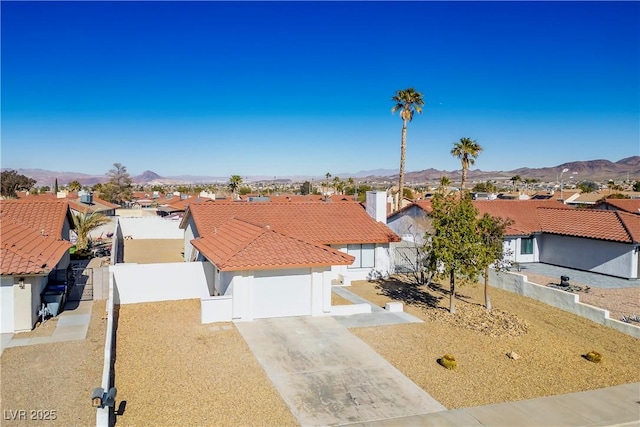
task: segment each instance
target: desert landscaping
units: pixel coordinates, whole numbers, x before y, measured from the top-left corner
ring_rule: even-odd
[[[368,344],[409,378],[449,409],[468,407],[586,390],[639,381],[640,373],[637,369],[638,340],[613,330],[530,299],[491,288],[494,311],[489,315],[479,303],[483,301],[482,286],[461,286],[456,317],[448,314],[448,294],[439,287],[417,287],[394,280],[376,282],[359,281],[346,288],[380,306],[391,300],[403,301],[407,312],[422,319],[424,323],[350,329],[353,333]],[[232,322],[200,325],[198,300],[125,305],[120,307],[117,332],[116,379],[120,401],[126,401],[125,409],[117,418],[118,425],[292,425],[296,422]],[[456,358],[458,366],[456,370],[446,370],[435,362],[447,352]],[[582,356],[592,350],[600,352],[604,358],[601,363],[591,363]],[[343,304],[348,302],[334,295],[333,304]],[[507,357],[510,352],[518,353],[518,360]]]

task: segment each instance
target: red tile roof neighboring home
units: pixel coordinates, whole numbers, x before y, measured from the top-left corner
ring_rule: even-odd
[[[283,267],[287,269],[314,266],[349,265],[353,263],[354,257],[328,247],[314,244],[274,231],[268,226],[259,226],[237,219],[232,219],[219,226],[214,232],[193,240],[192,244],[219,269],[223,271],[279,269]]]
[[[603,203],[611,206],[612,208],[635,214],[640,214],[640,199],[616,199],[612,198],[610,199],[606,199]]]
[[[57,239],[68,238],[62,234],[64,228],[65,218],[69,220],[69,224],[73,224],[73,220],[66,199],[38,198],[25,198],[27,199],[4,200],[0,200],[0,217],[9,219],[32,230],[36,230],[43,235],[52,237]],[[1,235],[4,237],[4,230]]]
[[[47,273],[53,269],[73,244],[63,239],[45,235],[40,232],[17,222],[9,216],[2,214],[0,218],[1,237],[0,250],[0,275],[14,275]]]
[[[529,235],[535,232],[541,231],[541,226],[538,209],[544,207],[551,207],[564,210],[574,210],[555,200],[497,200],[483,201],[474,201],[473,204],[478,210],[480,215],[488,214],[495,217],[504,218],[509,218],[514,222],[505,231],[505,236],[514,236]]]
[[[298,239],[317,244],[382,243],[397,242],[401,239],[385,225],[373,220],[358,202],[329,203],[325,202],[291,203],[211,202],[198,202],[190,204],[182,221],[180,227],[185,229],[189,217],[193,216],[198,232],[201,236],[210,234],[223,224],[231,219],[235,218],[263,226],[268,226],[275,231]]]
[[[542,229],[546,233],[613,241],[629,243],[640,243],[640,216],[618,211],[612,211],[589,209],[564,209],[542,208],[538,210]]]

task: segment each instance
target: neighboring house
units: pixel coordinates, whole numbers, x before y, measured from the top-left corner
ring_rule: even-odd
[[[640,279],[640,215],[619,211],[608,211],[592,209],[552,209],[542,208],[538,210],[541,232],[537,238],[538,254],[536,261],[630,279]]]
[[[72,213],[85,213],[89,214],[95,212],[100,213],[106,216],[116,216],[116,211],[120,206],[101,199],[90,192],[82,190],[78,192],[59,191],[56,195],[52,193],[38,194],[18,193],[18,199],[23,200],[27,199],[31,200],[56,199],[66,200],[69,204]]]
[[[509,218],[512,222],[505,231],[504,246],[508,259],[517,263],[540,262],[630,279],[640,278],[640,215],[619,211],[610,211],[591,209],[573,209],[553,200],[521,200],[473,201],[481,216],[486,213],[496,217]],[[428,215],[431,211],[430,203],[424,201],[389,217],[389,227],[408,241],[412,241],[410,230],[427,231],[429,224]],[[418,240],[417,245],[421,244],[424,240]]]
[[[384,222],[386,211],[386,194],[373,192],[368,194],[370,214],[357,202],[314,202],[302,203],[226,202],[211,201],[190,203],[180,226],[185,232],[185,261],[205,263],[210,294],[233,296],[233,319],[248,320],[256,318],[306,315],[318,315],[329,312],[331,304],[331,282],[339,278],[344,282],[372,277],[372,273],[385,275],[390,273],[389,244],[401,240],[379,220]]]
[[[640,199],[606,199],[606,200],[597,204],[593,209],[610,210],[618,210],[639,215],[640,215]]]
[[[41,306],[41,294],[47,284],[66,277],[66,270],[70,263],[69,249],[72,245],[69,241],[69,234],[72,222],[68,203],[64,200],[49,198],[37,199],[33,197],[22,200],[0,200],[0,278],[0,333],[11,333],[31,330],[38,319],[38,312]]]

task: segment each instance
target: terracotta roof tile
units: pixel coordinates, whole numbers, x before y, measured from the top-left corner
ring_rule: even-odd
[[[46,273],[52,270],[72,245],[67,241],[44,235],[17,222],[7,216],[0,216],[1,241],[0,246],[0,274],[5,275],[35,274]]]
[[[267,226],[259,226],[236,219],[231,219],[218,227],[212,232],[202,237],[192,240],[192,244],[208,259],[216,265],[221,271],[232,271],[236,270],[294,268],[314,266],[349,265],[355,261],[353,257],[328,247],[314,244],[274,231]]]
[[[268,225],[275,231],[309,242],[320,244],[377,243],[397,242],[401,239],[385,225],[373,220],[359,203],[355,202],[328,203],[322,202],[292,203],[230,202],[207,201],[189,204],[188,213],[180,226],[185,227],[187,217],[192,215],[200,235],[209,234],[229,220],[235,218],[263,226]]]
[[[640,214],[640,199],[606,199],[604,202],[617,209],[636,214]]]
[[[588,209],[563,209],[541,208],[539,212],[543,232],[564,235],[629,243],[640,242],[640,217],[625,212]]]
[[[483,200],[473,202],[474,206],[478,209],[480,216],[486,213],[492,216],[502,218],[510,218],[514,223],[505,230],[505,235],[510,236],[530,235],[532,233],[541,231],[541,225],[538,213],[538,208],[547,207],[552,207],[564,210],[572,210],[574,209],[554,200]]]
[[[36,230],[47,235],[58,239],[63,238],[62,234],[65,218],[70,215],[68,202],[64,199],[38,198],[25,198],[27,199],[7,200],[0,200],[0,217],[9,219],[32,230]]]

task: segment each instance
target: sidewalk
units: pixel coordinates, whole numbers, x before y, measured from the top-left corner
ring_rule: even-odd
[[[93,301],[81,301],[79,302],[67,302],[65,309],[58,317],[58,321],[54,332],[49,336],[43,336],[24,338],[16,338],[10,334],[2,334],[0,353],[6,348],[47,343],[68,341],[81,340],[86,338],[87,333],[91,316]]]
[[[384,420],[363,424],[349,424],[355,426],[477,426],[640,426],[640,382],[623,385],[589,391],[483,406]]]

